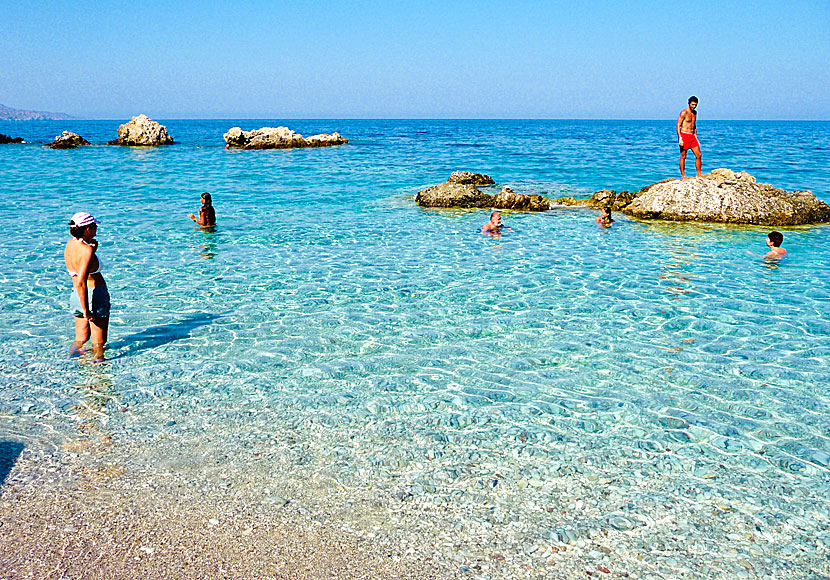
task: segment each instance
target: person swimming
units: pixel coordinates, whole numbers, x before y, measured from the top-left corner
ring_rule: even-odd
[[[212,227],[216,225],[216,218],[214,209],[212,205],[212,198],[210,193],[204,192],[201,196],[202,207],[200,209],[198,219],[193,213],[188,216],[203,228]]]
[[[783,240],[783,234],[777,231],[773,231],[768,234],[766,241],[766,245],[771,249],[764,257],[770,259],[770,258],[775,259],[783,257],[787,255],[787,250],[781,247]]]
[[[481,234],[499,235],[505,231],[512,231],[512,229],[504,226],[500,212],[492,212],[490,218],[489,222],[481,227]]]
[[[600,217],[599,215],[594,222],[605,228],[610,228],[612,223],[616,222],[611,216],[611,208],[605,207],[601,209]]]
[[[70,356],[81,354],[83,346],[91,337],[93,355],[96,362],[104,362],[104,348],[107,341],[109,320],[111,305],[109,293],[101,271],[103,261],[97,256],[98,242],[95,238],[99,222],[89,213],[79,212],[73,215],[69,223],[71,238],[65,246],[65,262],[68,272],[73,280],[73,289],[70,299],[70,308],[75,320],[75,340],[70,348]]]

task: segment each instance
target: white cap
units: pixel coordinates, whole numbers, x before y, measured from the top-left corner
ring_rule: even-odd
[[[73,215],[70,221],[69,225],[76,227],[81,227],[89,225],[94,223],[97,224],[101,223],[100,221],[94,218],[91,214],[84,212],[78,212]]]

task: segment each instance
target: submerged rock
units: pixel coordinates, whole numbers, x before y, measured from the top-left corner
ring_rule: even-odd
[[[0,133],[0,144],[11,144],[24,143],[24,139],[21,137],[11,137],[4,134]]]
[[[106,143],[110,145],[137,146],[155,146],[171,144],[175,141],[168,134],[166,127],[150,119],[144,114],[132,118],[130,122],[120,125],[118,129],[118,139]]]
[[[55,137],[55,141],[46,144],[44,147],[55,149],[66,149],[77,148],[81,146],[86,146],[91,144],[82,137],[75,133],[67,131],[63,131],[61,135]]]
[[[824,223],[830,223],[830,206],[816,198],[812,192],[806,191],[789,192],[764,183],[759,184],[754,177],[745,172],[736,173],[728,169],[717,169],[699,179],[681,180],[675,179],[657,183],[641,190],[623,209],[624,213],[640,219],[652,219],[769,225],[773,226]]]
[[[290,129],[282,127],[263,127],[257,130],[244,131],[239,127],[232,128],[222,136],[229,147],[244,149],[277,149],[333,146],[348,143],[348,139],[344,138],[338,133],[314,135],[306,138]]]
[[[491,185],[495,183],[493,179],[489,175],[477,173],[473,173],[468,171],[454,171],[450,176],[448,180],[449,183],[469,184],[478,185]]]

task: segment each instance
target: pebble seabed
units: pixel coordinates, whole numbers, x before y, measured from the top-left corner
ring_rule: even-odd
[[[423,436],[423,454],[406,457],[392,451],[358,460],[343,447],[369,433],[391,443],[404,432],[391,409],[374,404],[353,416],[345,439],[322,420],[297,417],[296,408],[263,407],[240,410],[234,405],[213,409],[223,420],[207,426],[203,415],[181,416],[160,433],[122,442],[112,435],[110,417],[129,425],[132,412],[104,389],[84,384],[86,399],[63,409],[75,429],[60,450],[27,451],[19,456],[0,497],[0,540],[6,548],[0,558],[5,577],[110,578],[128,577],[365,578],[571,578],[587,576],[617,578],[821,578],[830,576],[828,517],[813,494],[827,492],[827,478],[819,478],[820,489],[798,485],[804,465],[791,466],[793,486],[758,473],[759,464],[781,471],[760,454],[753,475],[734,474],[715,462],[699,462],[704,451],[682,439],[683,421],[672,419],[676,444],[669,439],[643,450],[612,449],[591,437],[569,438],[552,430],[507,429],[502,439],[481,438],[473,449],[435,445],[437,432]],[[451,433],[466,432],[465,439],[489,418],[482,415],[439,415]],[[549,425],[554,408],[517,407],[516,411]],[[277,420],[287,427],[280,435],[261,435]],[[539,462],[558,453],[569,460]],[[730,453],[728,440],[722,440],[723,454]]]

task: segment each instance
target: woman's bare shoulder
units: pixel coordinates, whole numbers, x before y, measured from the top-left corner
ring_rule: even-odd
[[[81,257],[88,257],[93,255],[95,251],[94,247],[84,243],[78,243],[77,239],[71,239],[67,241],[65,249],[65,255],[69,255]]]

